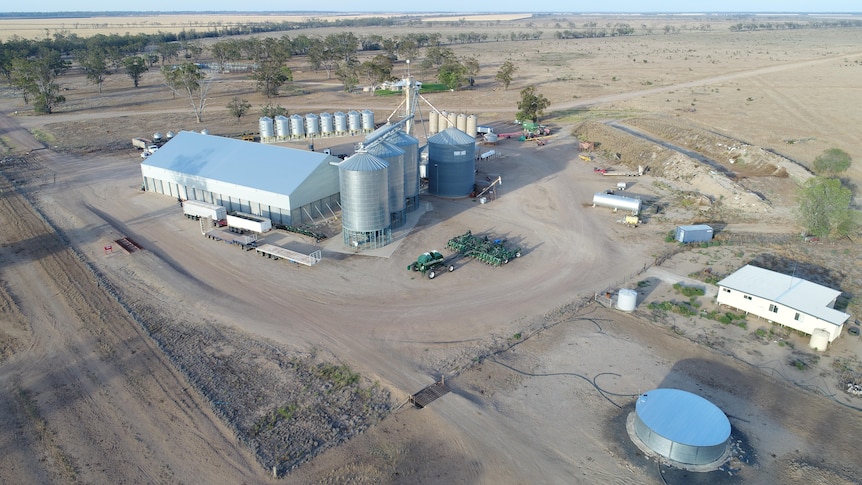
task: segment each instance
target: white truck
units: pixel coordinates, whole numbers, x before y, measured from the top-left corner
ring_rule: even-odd
[[[233,212],[227,215],[227,225],[231,231],[238,232],[248,231],[261,234],[272,230],[272,223],[270,219],[241,212]]]
[[[183,212],[186,217],[191,219],[198,220],[202,218],[208,218],[212,220],[214,225],[220,227],[227,224],[226,217],[226,209],[222,206],[194,200],[186,200],[182,202]]]

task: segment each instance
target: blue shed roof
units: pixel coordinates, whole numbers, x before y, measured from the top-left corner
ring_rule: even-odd
[[[730,435],[730,423],[725,414],[715,405],[702,397],[682,390],[665,388],[653,390],[640,396],[636,404],[637,415],[652,431],[671,441],[691,446],[714,446],[725,442]]]
[[[176,172],[239,185],[276,193],[291,195],[320,165],[339,160],[323,153],[251,142],[187,131],[182,131],[145,160],[141,164]]]

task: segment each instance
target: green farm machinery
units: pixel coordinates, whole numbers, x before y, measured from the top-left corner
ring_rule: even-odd
[[[445,268],[449,272],[454,271],[455,267],[451,262],[458,256],[446,258],[438,251],[429,251],[418,256],[416,261],[407,266],[409,270],[420,272],[424,275],[427,274],[429,279],[435,278],[440,271],[440,268]]]
[[[506,239],[494,239],[490,238],[486,235],[475,235],[469,230],[464,234],[450,239],[447,244],[447,248],[462,255],[472,257],[489,265],[498,266],[502,264],[507,264],[510,260],[521,256],[520,248],[513,248],[506,246]]]

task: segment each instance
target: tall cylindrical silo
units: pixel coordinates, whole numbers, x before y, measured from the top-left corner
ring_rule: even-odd
[[[325,112],[320,115],[320,121],[321,133],[325,136],[329,136],[334,133],[334,129],[333,116],[330,114]]]
[[[405,221],[406,212],[404,190],[404,163],[405,151],[397,146],[386,141],[382,141],[362,150],[385,161],[389,164],[388,174],[389,182],[389,204],[391,215],[390,225],[393,229],[401,226]]]
[[[339,171],[342,210],[343,242],[349,247],[360,249],[371,249],[385,246],[391,242],[390,214],[388,188],[388,163],[370,154],[360,152],[349,157],[338,165]]]
[[[366,132],[370,132],[374,131],[375,127],[374,114],[372,111],[366,109],[361,112],[361,116],[362,130]]]
[[[269,117],[265,116],[259,119],[259,128],[261,139],[265,139],[274,137],[273,123],[273,119]]]
[[[460,130],[466,133],[467,131],[467,115],[463,113],[461,113],[457,115],[456,120],[456,127]]]
[[[449,128],[449,121],[448,112],[444,110],[440,113],[438,122],[437,131],[438,133],[445,130],[445,129]]]
[[[344,134],[348,132],[348,126],[347,115],[340,111],[334,113],[334,118],[335,132],[338,134]]]
[[[450,128],[457,128],[457,114],[455,113],[448,113],[447,116],[447,129]],[[444,131],[442,128],[440,131]]]
[[[304,136],[305,132],[304,125],[304,118],[298,114],[290,115],[291,136],[296,137],[300,137]]]
[[[305,123],[307,136],[319,136],[320,132],[320,128],[319,119],[318,115],[313,113],[309,113],[305,115]]]
[[[279,115],[275,117],[275,128],[276,136],[280,138],[290,137],[290,126],[289,118],[283,115]]]
[[[457,128],[449,128],[427,139],[429,158],[427,166],[427,173],[430,193],[442,197],[459,197],[468,196],[473,190],[475,182],[475,154],[476,150],[475,139]]]
[[[432,135],[438,133],[439,115],[438,111],[431,110],[429,114],[429,122],[428,133]]]
[[[472,114],[467,116],[466,123],[466,130],[464,130],[468,135],[475,138],[477,135],[478,120],[476,115]]]
[[[360,132],[362,126],[361,121],[361,117],[360,113],[354,110],[352,110],[347,113],[348,119],[348,128],[350,133],[353,134]]]
[[[404,151],[404,192],[406,212],[412,212],[418,208],[420,185],[419,154],[418,147],[419,142],[418,139],[400,130],[395,130],[387,136],[386,141],[400,148]]]

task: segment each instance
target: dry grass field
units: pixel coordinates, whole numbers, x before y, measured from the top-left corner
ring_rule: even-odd
[[[840,302],[856,319],[862,312],[862,254],[855,240],[803,243],[794,216],[797,190],[814,158],[828,148],[842,148],[856,160],[845,176],[852,187],[862,184],[859,100],[862,47],[858,29],[730,32],[739,18],[618,17],[428,18],[421,25],[387,31],[488,32],[487,42],[450,46],[460,56],[476,56],[482,66],[474,88],[425,96],[437,109],[474,114],[500,132],[519,130],[513,121],[520,89],[532,85],[552,102],[543,120],[555,133],[543,146],[506,139],[494,147],[500,156],[477,164],[478,177],[502,176],[504,184],[489,204],[421,196],[423,208],[383,257],[344,252],[334,223],[322,228],[334,237],[318,245],[289,234],[267,235],[286,245],[321,248],[325,259],[312,269],[272,262],[202,238],[197,226],[180,215],[175,200],[140,192],[140,158],[128,140],[157,132],[205,129],[224,137],[258,130],[256,113],[235,121],[224,107],[233,96],[243,96],[257,110],[270,101],[299,114],[369,108],[381,122],[394,112],[400,99],[344,92],[336,80],[309,69],[303,58],[290,59],[295,82],[276,100],[261,97],[245,74],[213,74],[213,85],[202,123],[164,87],[156,70],[148,72],[137,90],[122,72],[109,76],[101,93],[74,70],[60,79],[67,101],[49,116],[37,116],[5,85],[0,92],[0,225],[0,481],[7,483],[710,483],[858,484],[862,400],[843,391],[846,380],[862,379],[861,340],[845,333],[821,354],[809,349],[807,338],[750,317],[742,326],[682,315],[649,304],[685,300],[672,285],[677,282],[708,288],[695,303],[705,311],[718,310],[703,275],[722,276],[749,262],[802,276],[844,291]],[[734,455],[718,472],[697,473],[676,469],[637,450],[624,432],[636,395],[657,387],[677,387],[713,400],[731,419]],[[408,261],[468,229],[504,236],[523,247],[523,257],[499,269],[470,261],[432,281],[404,271]],[[650,167],[628,190],[648,201],[644,224],[632,229],[617,223],[621,215],[589,206],[591,195],[612,183],[592,171],[597,164],[619,171]],[[644,36],[556,40],[553,31],[590,20],[601,24],[630,21]],[[707,222],[717,227],[721,245],[683,249],[663,239],[676,224]],[[640,306],[630,315],[591,301],[596,293],[636,287]],[[452,391],[420,411],[407,404],[407,397],[444,376]],[[510,59],[519,67],[512,85],[506,90],[493,80],[500,63]],[[317,139],[317,147],[348,153],[358,138]],[[103,246],[124,236],[134,239],[144,250],[106,252]],[[591,164],[578,158],[579,140],[598,142]],[[510,41],[510,32],[543,31],[540,40]],[[422,82],[434,79],[415,62],[410,71]],[[158,19],[165,27],[204,19]],[[381,33],[370,28],[353,30],[357,36]],[[324,375],[345,387],[311,380]],[[127,19],[127,28],[139,28],[144,20]],[[108,30],[125,31],[110,17]]]

